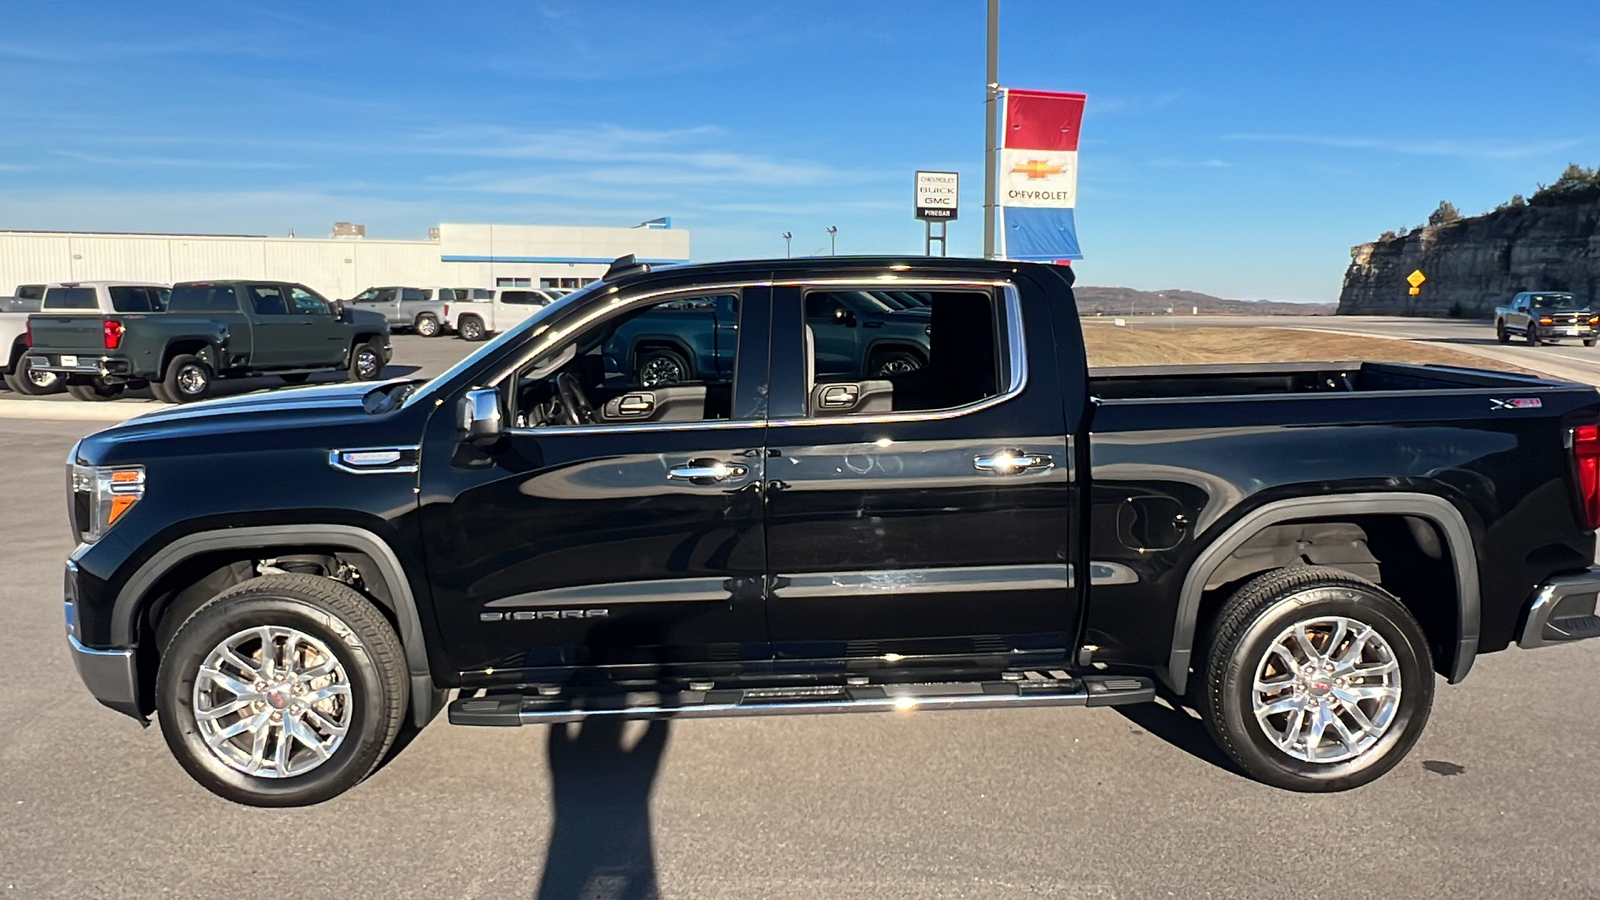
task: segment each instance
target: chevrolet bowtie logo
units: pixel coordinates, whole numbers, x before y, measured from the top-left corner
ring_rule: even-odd
[[[1037,180],[1045,178],[1051,175],[1060,174],[1063,170],[1062,166],[1050,164],[1047,160],[1030,160],[1025,163],[1017,166],[1010,171],[1014,174],[1023,174],[1030,180]]]

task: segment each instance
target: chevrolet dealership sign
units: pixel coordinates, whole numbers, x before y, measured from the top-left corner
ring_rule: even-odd
[[[959,173],[918,171],[915,180],[915,218],[929,220],[957,220]]]

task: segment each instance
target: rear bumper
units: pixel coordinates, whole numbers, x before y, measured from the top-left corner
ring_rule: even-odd
[[[1600,616],[1596,615],[1597,596],[1600,592],[1600,568],[1592,567],[1583,573],[1552,578],[1539,587],[1529,605],[1523,629],[1518,642],[1521,647],[1529,649],[1576,641],[1600,636]]]
[[[28,357],[34,370],[69,375],[109,376],[126,377],[131,374],[132,368],[130,361],[124,358],[108,356],[74,356],[76,362],[70,365],[62,364],[62,356],[58,354],[41,354],[29,353]]]

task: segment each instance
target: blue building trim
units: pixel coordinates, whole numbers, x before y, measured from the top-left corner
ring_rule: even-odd
[[[553,264],[597,264],[608,265],[616,260],[612,258],[520,257],[466,256],[453,256],[445,255],[440,257],[442,262],[479,263],[530,263]],[[660,265],[688,263],[688,258],[678,259],[643,259],[638,262]]]

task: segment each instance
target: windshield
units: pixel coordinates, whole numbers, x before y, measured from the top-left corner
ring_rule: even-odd
[[[597,281],[590,285],[540,308],[528,318],[501,334],[412,393],[405,401],[406,406],[431,393],[441,385],[450,381],[488,355],[496,352],[503,347],[521,340],[545,320],[574,304],[582,302],[591,295],[609,287],[603,282]]]
[[[1567,310],[1579,308],[1574,295],[1566,293],[1553,293],[1531,295],[1532,308],[1542,310]]]

